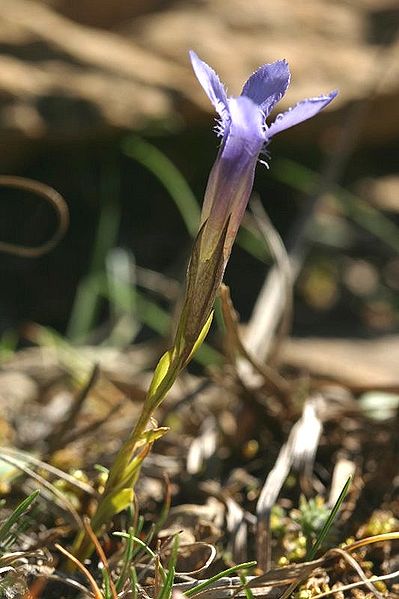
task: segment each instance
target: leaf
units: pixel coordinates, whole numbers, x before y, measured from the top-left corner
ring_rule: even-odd
[[[170,559],[168,565],[168,570],[167,575],[160,593],[156,599],[170,599],[173,590],[174,576],[175,578],[176,563],[178,554],[179,538],[177,534],[173,540],[173,544]]]
[[[198,224],[200,217],[200,212],[197,201],[193,193],[186,180],[181,173],[163,152],[147,141],[136,136],[131,136],[123,143],[123,150],[126,155],[136,160],[144,166],[155,175],[169,193],[179,211],[189,233],[194,236],[197,230]]]
[[[38,496],[40,491],[36,490],[21,502],[15,509],[12,513],[2,525],[0,529],[0,542],[4,542],[6,539],[14,524],[17,523],[35,501]]]
[[[345,499],[350,487],[352,479],[352,475],[348,479],[341,492],[326,521],[316,540],[314,544],[311,548],[306,557],[306,561],[310,561],[314,559],[315,555],[327,536],[336,518],[341,506]]]
[[[184,363],[192,351],[193,346],[209,317],[214,305],[217,292],[223,277],[225,263],[224,258],[224,247],[229,223],[228,219],[221,233],[216,246],[208,258],[203,255],[207,240],[205,236],[205,222],[200,230],[194,243],[187,275],[187,285],[184,305],[181,316],[176,337],[176,346],[180,357],[185,349]]]
[[[161,438],[170,430],[169,427],[160,427],[153,429],[145,430],[140,437],[140,439],[137,443],[137,448],[144,444],[151,444],[155,441]]]
[[[185,361],[185,365],[189,362],[190,362],[198,350],[202,345],[208,333],[213,319],[214,311],[212,311],[209,316],[198,337],[186,362]]]
[[[255,567],[258,563],[255,561],[248,562],[242,563],[227,569],[204,581],[189,589],[184,591],[186,597],[190,598],[196,595],[206,589],[212,586],[213,583],[233,573],[238,571]]]
[[[149,390],[148,394],[148,398],[155,396],[158,390],[161,385],[165,380],[170,370],[173,360],[174,354],[173,350],[169,350],[165,352],[159,361],[155,370]]]
[[[110,522],[114,516],[126,509],[131,505],[134,495],[134,490],[130,487],[119,489],[114,492],[108,494],[101,503],[100,509],[98,510],[92,520],[91,525],[94,532],[97,533],[100,525],[104,522]]]

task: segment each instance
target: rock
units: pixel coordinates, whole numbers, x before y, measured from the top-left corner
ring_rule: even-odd
[[[383,46],[390,41],[384,21],[394,22],[396,14],[394,5],[386,0],[361,0],[332,3],[327,0],[307,0],[304,4],[281,0],[272,4],[257,0],[249,3],[242,0],[189,0],[185,3],[154,0],[148,3],[118,0],[114,3],[82,1],[1,0],[0,9],[0,140],[16,146],[29,139],[80,139],[121,129],[141,129],[154,122],[181,122],[181,117],[190,114],[190,119],[212,109],[193,76],[186,53],[191,46],[218,70],[232,93],[237,93],[250,72],[261,63],[284,57],[290,62],[293,78],[288,96],[281,104],[282,109],[304,97],[339,87],[340,94],[332,110],[375,92],[364,134],[371,140],[392,139],[399,134],[399,74],[398,45],[388,49]],[[324,116],[290,134],[320,130]]]
[[[23,372],[0,371],[0,405],[2,415],[8,418],[23,410],[26,404],[36,401],[39,393],[39,388],[35,381],[29,376]]]
[[[218,499],[210,497],[205,505],[189,504],[184,504],[171,509],[161,533],[163,537],[169,536],[178,533],[182,542],[190,543],[195,541],[214,542],[221,536],[225,511],[225,507]]]
[[[399,336],[392,335],[370,340],[349,339],[295,338],[287,340],[282,349],[281,359],[283,363],[292,367],[306,371],[313,376],[337,381],[355,390],[363,390],[376,388],[399,389],[399,373],[398,369],[399,357]]]
[[[167,94],[159,88],[167,81],[172,80],[178,85],[182,85],[183,69],[148,52],[118,35],[86,28],[62,17],[47,7],[34,2],[5,0],[0,7],[0,41],[2,47],[0,88],[3,96],[3,109],[9,114],[13,110],[30,107],[32,115],[21,124],[18,119],[7,123],[9,127],[27,124],[26,133],[35,136],[51,131],[58,134],[76,132],[83,126],[83,132],[88,129],[101,126],[138,126],[143,118],[155,118],[168,114],[170,101]],[[31,126],[36,120],[36,127]]]
[[[365,198],[378,208],[385,211],[395,213],[399,213],[399,175],[388,175],[382,177],[365,179],[359,182],[357,186],[357,191],[361,197]]]
[[[95,4],[90,0],[56,0],[56,2],[50,0],[46,0],[47,4],[55,6],[56,10],[62,15],[79,23],[93,27],[99,27],[107,29],[111,29],[129,19],[131,19],[143,14],[150,13],[160,9],[165,2],[164,0],[136,0],[132,1],[122,0],[96,0]]]

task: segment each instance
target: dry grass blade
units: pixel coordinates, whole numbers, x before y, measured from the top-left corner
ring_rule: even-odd
[[[136,265],[135,266],[135,272],[137,284],[145,289],[154,293],[170,301],[176,301],[179,295],[181,288],[179,282],[166,276],[167,275]]]
[[[372,583],[367,577],[363,570],[356,560],[344,550],[339,548],[336,548],[330,551],[342,556],[350,565],[357,573],[363,582],[374,595],[379,599],[383,599],[383,595],[378,591]]]
[[[366,582],[362,580],[363,581],[356,582],[346,585],[340,587],[326,592],[315,595],[313,595],[312,599],[320,599],[328,596],[335,595],[339,592],[342,592],[363,586]],[[373,578],[373,582],[381,582],[394,579],[399,577],[399,570],[394,572],[386,575],[377,576]],[[383,595],[386,597],[388,595]]]
[[[0,460],[4,454],[9,455],[29,464],[32,464],[65,481],[70,485],[91,496],[97,497],[98,493],[94,490],[92,486],[63,471],[56,467],[27,453],[20,450],[8,447],[0,447]]]
[[[204,462],[212,456],[216,452],[218,437],[218,430],[214,416],[209,416],[203,421],[201,428],[200,435],[193,440],[188,451],[186,469],[189,474],[194,475],[198,473],[202,469]]]
[[[44,255],[53,249],[63,237],[68,227],[69,221],[69,214],[67,204],[61,195],[51,187],[37,181],[22,177],[0,175],[0,186],[23,190],[38,196],[42,198],[53,207],[57,215],[58,222],[58,226],[55,232],[51,238],[40,246],[34,247],[27,247],[16,244],[0,241],[0,251],[18,256],[35,258]]]
[[[226,328],[227,350],[230,355],[230,360],[234,363],[235,354],[241,355],[263,379],[265,387],[271,392],[276,394],[283,402],[288,411],[290,407],[290,390],[289,385],[286,380],[275,371],[266,365],[261,363],[252,356],[246,349],[241,340],[238,328],[238,319],[231,300],[229,289],[226,285],[222,284],[220,290],[221,305],[224,323]],[[242,361],[238,366],[239,373],[245,383],[248,377],[247,369],[243,367]]]
[[[345,549],[350,552],[355,551],[363,547],[373,544],[377,543],[390,541],[399,540],[399,532],[392,532],[386,533],[376,535],[371,537],[367,537],[354,542],[347,546]]]
[[[70,560],[83,575],[88,581],[92,590],[95,599],[104,599],[103,595],[95,580],[91,574],[83,564],[64,548],[57,543],[54,547]]]
[[[245,518],[245,514],[241,507],[231,497],[227,497],[226,500],[227,511],[226,518],[226,524],[230,537],[229,545],[233,560],[236,564],[245,561],[247,558],[247,543],[248,527]]]
[[[216,549],[212,544],[201,541],[197,541],[192,543],[179,543],[179,546],[175,571],[175,575],[180,577],[189,578],[207,570],[214,561],[217,555]],[[167,541],[167,547],[163,544],[160,550],[160,558],[162,558],[162,563],[170,559],[173,550],[172,543],[175,537],[171,536]],[[194,578],[191,582],[195,583]]]
[[[0,455],[0,460],[8,463],[26,474],[37,482],[44,488],[46,489],[58,500],[57,505],[58,505],[71,514],[79,529],[82,527],[82,521],[78,513],[71,503],[62,492],[40,475],[24,464],[21,463],[18,459],[14,459],[12,456]]]
[[[11,572],[15,573],[17,571],[11,566],[3,566],[5,567],[0,567],[0,575],[3,575]]]
[[[321,420],[318,413],[318,404],[324,399],[318,395],[314,395],[305,402],[301,418],[295,426],[295,434],[293,438],[292,455],[293,453],[293,466],[297,471],[301,472],[301,482],[302,490],[308,497],[312,492],[312,477],[314,462],[318,446],[323,429]]]
[[[220,579],[219,584],[211,585],[205,590],[198,593],[197,597],[203,599],[232,599],[235,597],[246,597],[245,591],[239,578],[235,578],[234,580],[230,579]],[[254,596],[261,598],[274,599],[278,599],[281,593],[281,589],[269,587],[260,587],[252,591]]]
[[[214,582],[210,582],[207,588],[197,595],[204,599],[223,599],[226,597],[246,596],[244,589],[251,589],[251,593],[257,597],[264,597],[276,599],[280,597],[284,587],[297,580],[319,567],[325,565],[327,559],[322,558],[314,561],[300,564],[294,564],[274,569],[265,574],[258,576],[250,576],[246,577],[246,583],[243,585],[240,577],[236,576],[228,577],[224,577]],[[173,587],[184,592],[192,587],[191,583],[178,583]],[[208,582],[206,580],[200,582]]]
[[[308,577],[318,565],[323,565],[330,559],[338,554],[341,555],[340,551],[334,548],[325,553],[325,555],[319,560],[300,565],[309,565],[309,570],[303,572],[290,585],[282,595],[280,599],[287,599],[295,589],[301,581]],[[395,532],[377,535],[356,541],[345,548],[345,553],[353,552],[363,547],[376,543],[397,540],[399,540],[399,532]],[[377,577],[373,580],[385,580],[394,578],[399,575],[399,571],[395,573]],[[365,580],[342,587],[343,590],[354,588],[365,584]],[[334,593],[342,589],[338,589],[317,595],[317,597],[323,597]],[[357,570],[352,561],[350,562],[353,567]],[[377,591],[373,588],[373,592],[375,595]],[[361,577],[363,573],[357,572]]]
[[[0,558],[0,566],[11,566],[12,564],[16,564],[20,561],[21,562],[31,557],[36,557],[38,552],[34,551],[14,551],[9,553],[4,553]],[[41,558],[43,553],[40,553]]]
[[[258,568],[265,573],[270,569],[271,561],[271,545],[270,518],[271,510],[289,473],[292,466],[303,467],[305,472],[311,470],[321,433],[321,424],[316,415],[313,399],[310,399],[305,403],[302,416],[292,428],[287,442],[281,449],[275,464],[267,477],[259,497],[256,508],[257,522],[257,556]]]
[[[257,524],[256,551],[258,567],[262,572],[266,572],[270,569],[271,563],[271,541],[270,522],[271,510],[288,475],[291,467],[293,458],[291,449],[289,443],[286,443],[281,449],[277,459],[273,468],[269,473],[267,477],[258,500],[256,508]]]
[[[216,548],[212,545],[208,543],[201,542],[197,542],[193,544],[192,543],[192,547],[201,547],[205,549],[208,549],[209,553],[208,557],[202,565],[194,570],[186,571],[187,572],[176,571],[176,575],[185,576],[189,576],[196,575],[207,570],[212,563],[213,563],[217,556],[217,552]],[[180,545],[178,549],[184,551],[186,547],[184,545]]]
[[[334,468],[331,486],[328,500],[328,504],[331,508],[335,504],[341,492],[341,491],[349,477],[353,478],[356,470],[356,466],[354,462],[345,458],[339,458]]]
[[[358,569],[358,565],[348,554],[349,550],[355,550],[367,544],[389,540],[399,539],[399,533],[388,533],[384,535],[380,535],[359,541],[349,546],[345,550],[346,555],[342,555],[342,550],[333,549],[326,552],[322,558],[302,563],[296,563],[270,570],[266,573],[255,577],[249,576],[244,586],[239,576],[224,577],[215,582],[210,582],[206,589],[197,594],[203,599],[225,599],[238,596],[244,598],[246,589],[250,589],[253,596],[258,598],[277,599],[287,598],[300,582],[319,569],[330,567],[332,561],[340,557],[344,557],[362,578],[362,580],[327,592],[314,595],[314,599],[320,599],[338,592],[339,590],[343,591],[380,581],[393,579],[399,576],[399,571],[370,579],[365,578],[363,573]],[[176,583],[173,590],[185,592],[192,587],[192,583]],[[376,595],[374,587],[372,592]]]
[[[264,362],[270,352],[275,333],[280,322],[280,338],[288,332],[292,315],[293,298],[292,294],[293,280],[291,263],[282,239],[268,217],[259,200],[252,200],[251,207],[259,230],[263,236],[275,261],[275,265],[269,273],[258,297],[250,319],[248,323],[245,340],[245,346],[249,354],[256,355],[259,362]]]
[[[89,519],[84,516],[83,521],[84,527],[94,546],[98,556],[102,562],[105,572],[106,572],[112,597],[112,599],[117,599],[117,592],[113,581],[111,575],[109,564],[107,558],[97,537],[91,527]]]
[[[320,567],[323,567],[326,563],[326,557],[302,563],[296,563],[281,567],[274,568],[266,573],[259,576],[255,577],[247,582],[247,586],[252,589],[262,585],[279,586],[292,583],[302,577],[304,577],[309,573]]]

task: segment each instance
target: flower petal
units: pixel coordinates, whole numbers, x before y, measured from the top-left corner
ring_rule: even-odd
[[[284,60],[280,60],[270,64],[266,64],[257,69],[244,85],[241,95],[249,97],[262,109],[266,116],[269,114],[275,104],[280,100],[287,90],[290,80],[290,73],[288,63]]]
[[[308,119],[312,117],[327,106],[337,95],[339,91],[335,90],[326,95],[307,99],[300,102],[285,112],[277,116],[275,121],[267,128],[267,136],[269,139],[276,134]]]
[[[203,61],[202,61],[194,51],[190,50],[189,54],[195,74],[205,92],[211,101],[215,109],[225,124],[228,119],[228,104],[226,92],[224,87],[215,71]]]

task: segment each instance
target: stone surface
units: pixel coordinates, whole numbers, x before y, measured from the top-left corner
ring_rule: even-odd
[[[377,207],[388,212],[399,213],[399,175],[387,175],[387,176],[376,178],[375,179],[367,178],[359,182],[357,186],[357,191],[359,194]]]
[[[380,388],[399,389],[399,373],[398,369],[399,357],[399,336],[392,335],[370,340],[351,339],[295,338],[287,340],[282,349],[281,359],[284,364],[309,372],[313,376],[337,381],[357,390]]]
[[[267,3],[262,0],[190,0],[185,2],[153,0],[149,2],[120,0],[111,4],[107,1],[27,0],[2,0],[0,7],[0,141],[17,143],[26,139],[80,138],[118,129],[139,129],[158,121],[178,124],[189,114],[190,120],[211,108],[192,74],[186,52],[192,47],[215,67],[228,84],[230,93],[238,93],[241,83],[259,63],[285,57],[290,62],[293,78],[288,96],[281,104],[282,109],[304,97],[339,87],[341,93],[331,110],[373,94],[365,132],[369,140],[382,141],[394,138],[399,132],[399,73],[398,44],[389,47],[390,32],[399,16],[396,4],[385,0],[356,0],[352,2],[320,0],[309,0],[299,3],[283,0]],[[324,116],[299,129],[311,132],[323,126]]]

